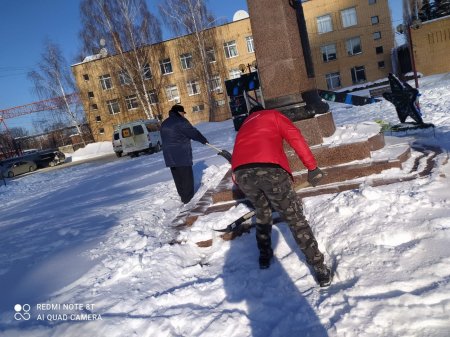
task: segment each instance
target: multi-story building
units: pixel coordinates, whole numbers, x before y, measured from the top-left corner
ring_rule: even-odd
[[[394,46],[394,36],[388,0],[311,0],[303,3],[304,10],[315,69],[316,84],[319,89],[326,89],[333,90],[375,80],[386,77],[392,71],[391,62],[391,51]]]
[[[148,46],[153,57],[144,66],[142,70],[145,78],[148,78],[148,98],[151,104],[153,116],[162,119],[166,118],[170,107],[176,103],[182,104],[187,112],[186,117],[194,124],[211,119],[210,110],[214,109],[213,120],[218,121],[230,118],[229,105],[224,83],[225,80],[239,77],[243,71],[249,71],[255,60],[255,55],[249,18],[235,21],[211,29],[212,41],[206,51],[210,76],[209,89],[201,78],[199,70],[201,62],[195,50],[195,44],[189,41],[190,36],[184,36]],[[117,125],[134,120],[147,118],[133,87],[127,80],[127,76],[119,67],[115,67],[114,59],[120,55],[101,57],[99,55],[71,67],[78,87],[87,119],[92,131],[95,141],[109,141]],[[208,89],[212,91],[212,101],[206,93]]]
[[[198,73],[199,59],[192,44],[187,43],[193,36],[184,36],[148,46],[154,56],[144,67],[143,71],[154,84],[147,93],[154,115],[162,119],[166,117],[171,106],[178,102],[184,105],[188,112],[186,117],[194,124],[210,120],[220,121],[231,117],[224,81],[239,77],[244,69],[248,72],[256,60],[249,17],[210,29],[213,40],[207,54],[210,70],[210,78],[209,89],[213,91],[212,100],[207,95],[208,86]],[[394,39],[388,0],[311,0],[303,3],[304,10],[315,69],[316,84],[319,89],[328,89],[333,90],[375,80],[386,77],[391,70],[390,52],[394,45]],[[116,56],[95,58],[72,66],[88,121],[96,141],[110,140],[115,126],[125,122],[148,117],[121,70],[110,65]],[[210,115],[210,109],[214,109],[214,119]]]

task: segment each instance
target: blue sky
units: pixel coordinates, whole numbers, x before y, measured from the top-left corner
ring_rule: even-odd
[[[79,18],[79,0],[0,0],[0,45],[2,46],[0,54],[0,110],[33,102],[38,101],[38,97],[32,93],[32,84],[27,78],[27,73],[32,70],[40,60],[43,49],[43,41],[47,38],[56,43],[60,46],[69,64],[73,62],[79,48],[78,33],[80,29]],[[246,0],[209,0],[208,5],[215,15],[231,21],[234,13],[241,8],[247,10]],[[39,113],[35,113],[26,118],[6,119],[7,127],[15,127],[22,126],[30,129],[32,118],[39,118]],[[401,18],[400,0],[390,0],[393,15],[394,25],[398,25]],[[156,5],[162,0],[153,1],[147,0],[151,10],[157,15]],[[170,34],[166,33],[164,37],[168,38]]]

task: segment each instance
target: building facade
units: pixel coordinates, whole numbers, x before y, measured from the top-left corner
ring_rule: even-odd
[[[209,120],[220,121],[230,118],[229,106],[224,81],[238,77],[244,72],[248,72],[256,64],[250,22],[247,18],[238,21],[212,28],[206,54],[210,76],[210,83],[206,84],[200,73],[200,59],[195,51],[195,44],[188,40],[193,36],[184,36],[145,47],[151,49],[150,54],[154,56],[143,67],[144,77],[148,78],[147,97],[151,105],[152,117],[163,119],[167,117],[171,106],[177,103],[183,104],[187,112],[186,117],[193,124]],[[118,125],[130,121],[148,118],[133,88],[120,68],[115,67],[117,55],[102,57],[98,55],[93,59],[71,66],[74,75],[89,125],[90,125],[95,141],[110,141],[114,130]],[[212,93],[212,101],[207,94],[208,88]],[[214,117],[210,118],[210,109],[214,109]]]
[[[310,43],[314,62],[316,86],[320,89],[337,90],[343,87],[347,87],[387,77],[388,73],[392,72],[391,59],[391,51],[394,46],[394,36],[388,0],[311,0],[303,3],[304,10]]]
[[[151,105],[152,116],[162,119],[166,118],[170,107],[176,103],[182,104],[187,110],[187,118],[194,124],[206,121],[221,121],[231,117],[224,81],[238,77],[244,72],[253,71],[256,63],[251,27],[249,17],[210,29],[210,47],[207,51],[208,65],[210,72],[209,84],[199,75],[198,68],[201,62],[189,40],[193,36],[185,36],[148,46],[153,56],[142,70],[149,80],[149,89],[146,93]],[[311,0],[303,3],[304,10],[315,70],[316,88],[333,90],[385,78],[391,70],[391,50],[394,46],[394,38],[388,0]],[[117,55],[98,58],[73,65],[72,69],[81,97],[87,118],[95,141],[109,141],[117,125],[133,120],[149,118],[120,68],[112,66]],[[209,88],[212,92],[212,100],[206,93]],[[213,119],[209,114],[214,109]]]

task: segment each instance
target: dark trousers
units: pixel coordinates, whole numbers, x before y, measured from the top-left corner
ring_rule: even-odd
[[[235,171],[235,177],[240,189],[246,196],[255,208],[256,214],[256,236],[257,244],[261,254],[265,254],[265,251],[271,248],[272,213],[271,207],[278,212],[283,219],[287,222],[296,242],[306,258],[308,264],[313,266],[322,264],[324,260],[324,256],[320,251],[314,235],[303,213],[302,205],[293,188],[291,177],[286,171],[281,168],[267,167],[257,167],[255,168],[246,168]]]
[[[181,198],[181,201],[185,204],[191,200],[194,195],[194,182],[193,171],[192,166],[182,166],[180,167],[170,167],[171,171],[176,187],[178,193]]]

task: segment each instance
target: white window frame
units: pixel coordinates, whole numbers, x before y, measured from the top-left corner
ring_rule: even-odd
[[[110,115],[114,115],[120,113],[120,107],[119,100],[117,99],[112,99],[114,100],[110,100],[106,101],[106,102],[108,109]]]
[[[325,62],[329,62],[337,59],[337,50],[336,43],[332,43],[330,44],[324,45],[320,47],[320,49],[322,56],[322,60]],[[334,58],[332,57],[334,54]]]
[[[350,8],[348,8],[341,11],[341,16],[342,24],[343,28],[347,28],[352,26],[356,26],[358,22],[357,21],[357,14],[355,6]]]
[[[192,108],[192,112],[199,112],[204,111],[205,107],[206,106],[202,103],[203,104],[194,105]]]
[[[334,31],[333,30],[332,18],[330,14],[328,14],[316,18],[318,33],[321,34],[322,34]]]
[[[215,75],[211,77],[210,82],[210,90],[213,91],[218,92],[222,92],[222,85],[221,78],[219,75]]]
[[[120,84],[123,86],[124,85],[128,85],[132,83],[131,78],[129,74],[126,70],[120,70],[118,75]]]
[[[220,99],[222,100],[218,100],[214,101],[216,107],[224,106],[226,104],[225,99]]]
[[[103,90],[109,90],[113,88],[112,78],[111,78],[110,74],[107,74],[99,76],[100,83]]]
[[[206,52],[206,58],[209,63],[215,63],[216,61],[215,51],[214,48],[209,48],[211,49],[206,49],[205,54]]]
[[[346,50],[348,55],[351,56],[361,54],[362,52],[361,38],[358,36],[346,40]],[[360,50],[356,52],[355,53],[355,48],[357,45],[358,42]]]
[[[352,68],[351,69],[351,75],[353,84],[357,84],[366,82],[367,81],[367,77],[365,71],[365,66],[356,66]],[[363,72],[364,74],[364,79],[362,80],[358,80],[357,77],[358,77],[357,74]],[[361,69],[356,69],[359,68]]]
[[[166,75],[171,74],[173,73],[173,69],[170,58],[164,58],[166,59],[161,59],[159,62],[162,75]]]
[[[342,83],[341,82],[340,72],[332,72],[334,73],[329,73],[325,75],[327,86],[329,90],[334,89],[341,87]],[[338,84],[336,85],[334,85],[337,78]]]
[[[200,93],[200,85],[198,81],[196,80],[190,80],[186,82],[187,84],[188,95],[190,96],[199,95]]]
[[[149,65],[148,63],[144,65],[142,69],[142,75],[144,79],[145,80],[151,80],[153,78],[153,74],[152,73],[150,63]]]
[[[246,42],[248,53],[254,53],[255,51],[254,47],[253,36],[247,36],[246,38]]]
[[[168,99],[169,102],[175,101],[178,102],[180,101],[180,96],[179,91],[177,85],[169,85],[165,87],[166,93],[166,95]]]
[[[239,55],[235,39],[231,41],[226,42],[222,45],[224,46],[225,57],[228,59],[236,57],[240,56]]]
[[[180,59],[181,67],[183,70],[187,70],[192,68],[193,67],[192,54],[190,53],[187,53],[180,55]]]
[[[159,103],[158,96],[156,90],[151,90],[147,92],[147,94],[150,104],[154,105]]]
[[[126,107],[127,105],[127,110],[133,110],[138,108],[139,107],[139,103],[137,97],[137,95],[130,95],[125,97]]]

